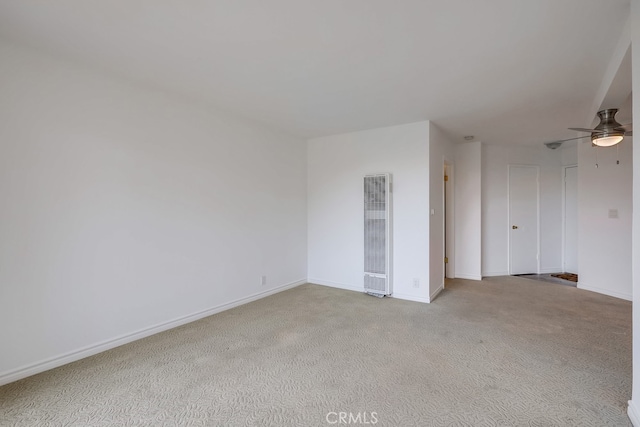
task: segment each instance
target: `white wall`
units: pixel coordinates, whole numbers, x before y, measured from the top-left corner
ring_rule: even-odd
[[[579,144],[578,151],[579,170],[578,181],[578,192],[579,222],[578,226],[579,244],[578,252],[579,272],[578,287],[630,300],[632,295],[631,276],[632,257],[631,252],[632,200],[632,138],[627,137],[618,145],[620,164],[616,165],[617,155],[615,147],[597,149],[598,167],[596,168],[596,149],[588,143]],[[608,217],[609,209],[617,209],[619,218],[613,219]]]
[[[226,305],[306,280],[306,149],[305,142],[267,129],[252,122],[228,116],[159,92],[152,92],[34,52],[0,43],[0,326],[0,382],[8,382],[180,323],[216,310]],[[260,275],[267,275],[267,286],[260,286]]]
[[[557,150],[560,154],[562,166],[578,165],[578,144],[584,144],[584,141],[590,141],[587,139],[582,140],[577,140],[581,142],[572,141],[574,142],[566,142],[559,148]]]
[[[632,196],[633,211],[632,216],[632,294],[633,302],[632,307],[633,313],[632,342],[632,361],[633,365],[632,398],[629,402],[628,414],[634,425],[640,427],[640,150],[636,149],[632,154],[633,183]],[[632,101],[635,106],[640,106],[640,0],[631,0],[631,14],[630,18],[631,26],[632,62]],[[633,108],[633,122],[640,123],[640,108]]]
[[[456,144],[449,139],[438,127],[430,123],[429,137],[430,181],[430,190],[429,194],[431,211],[430,220],[430,263],[430,272],[429,291],[431,301],[444,288],[444,232],[443,228],[444,222],[444,209],[443,200],[444,196],[443,179],[445,162],[455,167],[455,156]],[[449,179],[454,180],[453,175]]]
[[[480,141],[466,143],[456,145],[455,172],[455,277],[476,280],[481,280],[482,274],[481,270],[482,262],[482,214],[481,210],[482,200],[482,178],[481,174],[482,156],[482,145]]]
[[[508,215],[508,164],[540,165],[540,265],[541,273],[560,272],[562,268],[562,163],[563,157],[569,161],[571,157],[570,152],[563,155],[562,149],[552,150],[544,146],[501,146],[484,144],[482,156],[482,246],[483,250],[482,269],[482,276],[508,275],[508,247],[509,230]]]
[[[308,276],[310,282],[363,292],[363,178],[366,174],[387,172],[393,174],[393,297],[429,302],[429,121],[376,129],[313,139],[308,142]],[[419,279],[420,288],[413,288],[413,278]]]

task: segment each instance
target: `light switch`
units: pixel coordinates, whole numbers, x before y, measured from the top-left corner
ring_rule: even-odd
[[[617,209],[609,209],[608,214],[608,218],[613,219],[617,219],[619,218],[618,211]]]
[[[431,211],[431,215],[435,215],[435,209],[431,209],[430,213]]]

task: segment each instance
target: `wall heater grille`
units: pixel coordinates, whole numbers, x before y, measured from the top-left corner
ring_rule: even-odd
[[[364,177],[364,284],[365,292],[379,296],[392,295],[391,264],[391,174],[377,174],[375,175],[368,175]]]

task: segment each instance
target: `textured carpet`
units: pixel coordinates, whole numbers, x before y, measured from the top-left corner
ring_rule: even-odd
[[[630,426],[625,411],[631,392],[631,303],[569,287],[511,277],[499,277],[476,282],[458,280],[447,282],[447,289],[430,305],[389,298],[379,299],[358,293],[311,285],[305,285],[112,350],[0,388],[0,425],[36,426],[43,425],[101,426],[126,425],[314,426],[338,425],[342,411],[345,419],[387,426]]]
[[[551,274],[531,274],[517,275],[517,277],[533,280],[541,281],[568,286],[577,287],[577,282],[574,282],[555,277]]]

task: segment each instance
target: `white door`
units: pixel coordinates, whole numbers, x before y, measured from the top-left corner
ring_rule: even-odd
[[[565,214],[564,221],[564,271],[571,273],[578,274],[578,177],[578,166],[565,167],[565,191],[564,210]]]
[[[535,166],[521,166],[509,165],[509,271],[511,275],[522,274],[538,274],[538,251],[539,240],[538,225],[538,182],[539,168]]]

